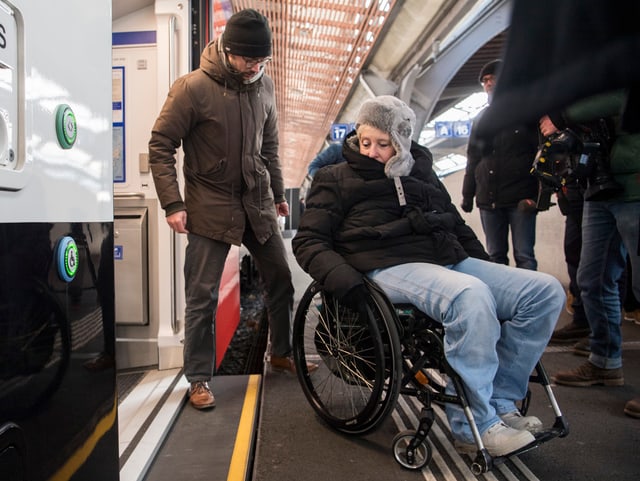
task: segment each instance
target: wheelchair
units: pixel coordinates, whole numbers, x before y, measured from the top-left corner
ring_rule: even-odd
[[[432,447],[427,438],[435,418],[433,404],[455,403],[461,406],[471,428],[477,450],[471,465],[472,472],[477,475],[490,471],[496,465],[510,457],[532,449],[556,437],[565,437],[569,432],[568,424],[561,412],[551,389],[548,375],[539,361],[529,380],[543,386],[555,416],[554,425],[536,434],[534,442],[506,456],[492,457],[484,447],[465,394],[462,380],[449,365],[444,354],[444,328],[412,305],[391,303],[382,290],[371,281],[366,280],[370,296],[365,306],[356,313],[325,291],[319,283],[313,281],[303,294],[296,311],[293,328],[293,355],[298,379],[306,398],[318,416],[331,427],[345,434],[362,434],[374,431],[394,409],[399,395],[414,396],[422,406],[417,429],[399,432],[392,441],[392,452],[395,459],[404,469],[417,470],[427,466],[432,457]],[[531,395],[530,389],[519,408],[523,415],[528,411]],[[316,363],[319,367],[310,373],[306,362]],[[449,380],[456,394],[448,394],[445,390]]]

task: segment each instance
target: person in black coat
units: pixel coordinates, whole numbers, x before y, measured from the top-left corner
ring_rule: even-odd
[[[540,137],[535,122],[528,125],[519,125],[501,130],[489,139],[479,139],[473,128],[467,150],[467,163],[462,190],[463,200],[461,206],[465,212],[472,212],[473,200],[475,196],[486,240],[486,247],[492,261],[508,265],[509,237],[510,230],[515,266],[535,270],[537,266],[534,249],[535,244],[537,211],[535,205],[538,192],[538,182],[530,172],[538,148]],[[496,60],[484,65],[478,78],[491,102],[491,97],[498,78],[501,61]],[[474,126],[481,120],[484,111],[474,120]]]
[[[490,262],[484,249],[472,230],[465,223],[432,168],[432,156],[428,149],[412,141],[416,115],[405,103],[392,96],[381,96],[365,102],[360,109],[355,129],[343,142],[344,162],[323,168],[316,173],[307,200],[307,206],[291,245],[299,265],[330,293],[357,311],[368,295],[364,282],[365,276],[376,283],[394,303],[409,303],[443,324],[445,331],[445,354],[448,362],[463,380],[473,414],[484,444],[492,456],[501,456],[527,445],[535,439],[531,432],[541,429],[541,421],[533,416],[522,417],[514,404],[526,395],[530,373],[544,351],[565,301],[564,289],[551,275]],[[464,452],[476,452],[470,427],[460,406],[447,404],[447,414],[458,449]]]

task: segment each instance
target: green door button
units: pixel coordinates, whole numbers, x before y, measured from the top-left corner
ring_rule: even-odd
[[[62,104],[57,107],[56,114],[56,132],[59,143],[63,149],[70,149],[74,144],[77,137],[77,127],[75,115],[68,105]]]

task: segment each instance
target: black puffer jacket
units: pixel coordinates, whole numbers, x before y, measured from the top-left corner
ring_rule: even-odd
[[[533,125],[506,129],[500,132],[488,144],[481,144],[473,130],[469,142],[467,152],[467,165],[463,183],[463,204],[470,206],[475,195],[478,208],[489,209],[516,207],[519,201],[523,199],[536,199],[538,190],[538,181],[530,172],[539,144],[538,128]],[[481,120],[482,113],[474,120],[474,125]]]
[[[307,200],[307,204],[296,235],[292,242],[294,254],[301,267],[330,292],[340,297],[357,285],[363,283],[363,274],[371,270],[411,262],[423,262],[444,265],[456,263],[470,256],[488,259],[486,252],[473,232],[465,223],[452,203],[449,194],[432,170],[432,156],[428,149],[412,142],[411,154],[416,161],[410,175],[400,177],[406,205],[401,205],[394,179],[385,177],[383,164],[360,154],[357,150],[357,138],[353,132],[345,141],[342,152],[346,162],[323,168],[316,173]]]

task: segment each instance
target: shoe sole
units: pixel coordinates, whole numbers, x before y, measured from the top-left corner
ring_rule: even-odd
[[[591,353],[590,351],[586,350],[573,349],[573,354],[577,356],[588,357]]]
[[[272,371],[282,373],[289,373],[295,375],[296,375],[296,372],[295,367],[292,369],[284,367],[277,366],[271,365],[271,367]],[[308,364],[307,367],[307,371],[309,374],[313,372],[318,369],[318,365],[316,364]]]
[[[200,403],[202,404],[195,403],[190,399],[189,398],[189,402],[193,408],[200,410],[209,409],[215,407],[216,403],[215,399],[214,397],[210,403]]]
[[[459,454],[475,455],[478,451],[477,445],[454,441],[454,447]],[[488,452],[493,458],[507,455],[514,452],[519,450],[529,445],[535,441],[535,437],[533,440],[517,448],[505,451],[495,451],[485,446]]]
[[[635,411],[631,411],[627,409],[624,409],[624,413],[629,416],[631,417],[640,419],[640,413]]]
[[[614,386],[624,386],[624,378],[616,379],[604,379],[588,381],[567,381],[559,380],[556,378],[552,378],[553,382],[558,385],[570,386],[575,387],[586,387],[598,385],[602,385],[611,387]]]
[[[522,426],[518,426],[510,424],[509,424],[505,422],[505,424],[506,424],[514,429],[516,429],[522,431],[527,431],[534,435],[543,431],[544,431],[544,426],[541,424]]]
[[[215,400],[213,403],[197,405],[193,403],[190,403],[194,409],[202,410],[209,409],[215,407]]]

